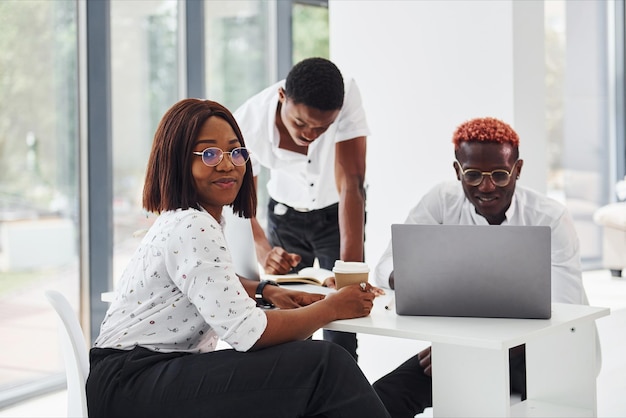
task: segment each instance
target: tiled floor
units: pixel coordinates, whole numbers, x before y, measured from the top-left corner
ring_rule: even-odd
[[[584,280],[591,305],[610,307],[612,312],[610,316],[599,319],[597,323],[602,349],[603,366],[597,382],[598,394],[598,417],[626,417],[626,345],[626,278],[616,279],[611,277],[608,271],[593,271],[584,273]],[[372,381],[378,378],[423,347],[425,343],[409,341],[396,338],[360,335],[359,340],[360,363],[367,377]],[[0,411],[0,417],[65,417],[65,391],[31,400],[19,405]],[[432,412],[427,410],[426,416]]]

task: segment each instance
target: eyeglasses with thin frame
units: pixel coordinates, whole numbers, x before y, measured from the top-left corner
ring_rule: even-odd
[[[485,172],[475,169],[471,169],[463,170],[461,164],[456,160],[461,173],[462,180],[469,186],[477,186],[481,184],[485,176],[489,177],[494,185],[498,187],[504,187],[508,185],[516,165],[519,160],[515,161],[510,171],[502,169],[494,170],[490,172]]]
[[[220,164],[224,158],[224,154],[228,154],[231,161],[235,166],[244,166],[250,158],[250,154],[246,147],[241,147],[235,148],[230,151],[223,151],[222,149],[215,147],[209,147],[200,152],[193,152],[193,154],[202,157],[202,162],[207,166],[214,167]]]

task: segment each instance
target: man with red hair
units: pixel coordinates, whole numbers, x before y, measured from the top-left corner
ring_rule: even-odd
[[[405,223],[412,224],[501,225],[543,225],[551,227],[552,301],[561,303],[588,304],[582,281],[578,239],[571,216],[563,205],[541,194],[516,184],[520,176],[524,162],[519,157],[519,136],[509,125],[495,118],[487,117],[472,119],[458,126],[453,135],[455,158],[453,165],[458,181],[439,184],[429,191],[409,213]],[[384,377],[374,385],[392,416],[413,416],[432,404],[432,388],[429,347],[401,366],[404,372]],[[525,400],[525,356],[524,345],[512,349],[510,356],[511,391],[520,393]],[[394,279],[391,242],[375,269],[374,279],[377,286],[394,288]],[[397,401],[399,393],[385,393],[378,382],[387,382],[386,388],[392,387],[401,391],[406,388],[406,395],[400,397],[409,400],[405,403]]]

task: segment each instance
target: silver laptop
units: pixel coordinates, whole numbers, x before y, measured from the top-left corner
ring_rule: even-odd
[[[551,317],[551,232],[549,226],[484,226],[395,224],[391,226],[392,238],[396,307],[398,315],[523,318],[546,319]]]

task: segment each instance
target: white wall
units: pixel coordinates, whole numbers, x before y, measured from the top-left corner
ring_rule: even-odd
[[[329,5],[331,58],[345,74],[354,76],[361,90],[372,134],[368,139],[367,173],[368,189],[366,239],[366,259],[373,267],[386,247],[390,237],[390,224],[404,221],[408,211],[430,187],[442,180],[454,180],[452,134],[457,125],[473,117],[493,116],[510,123],[521,136],[520,153],[525,162],[521,183],[545,192],[546,178],[544,112],[543,2],[481,1],[331,0]]]

